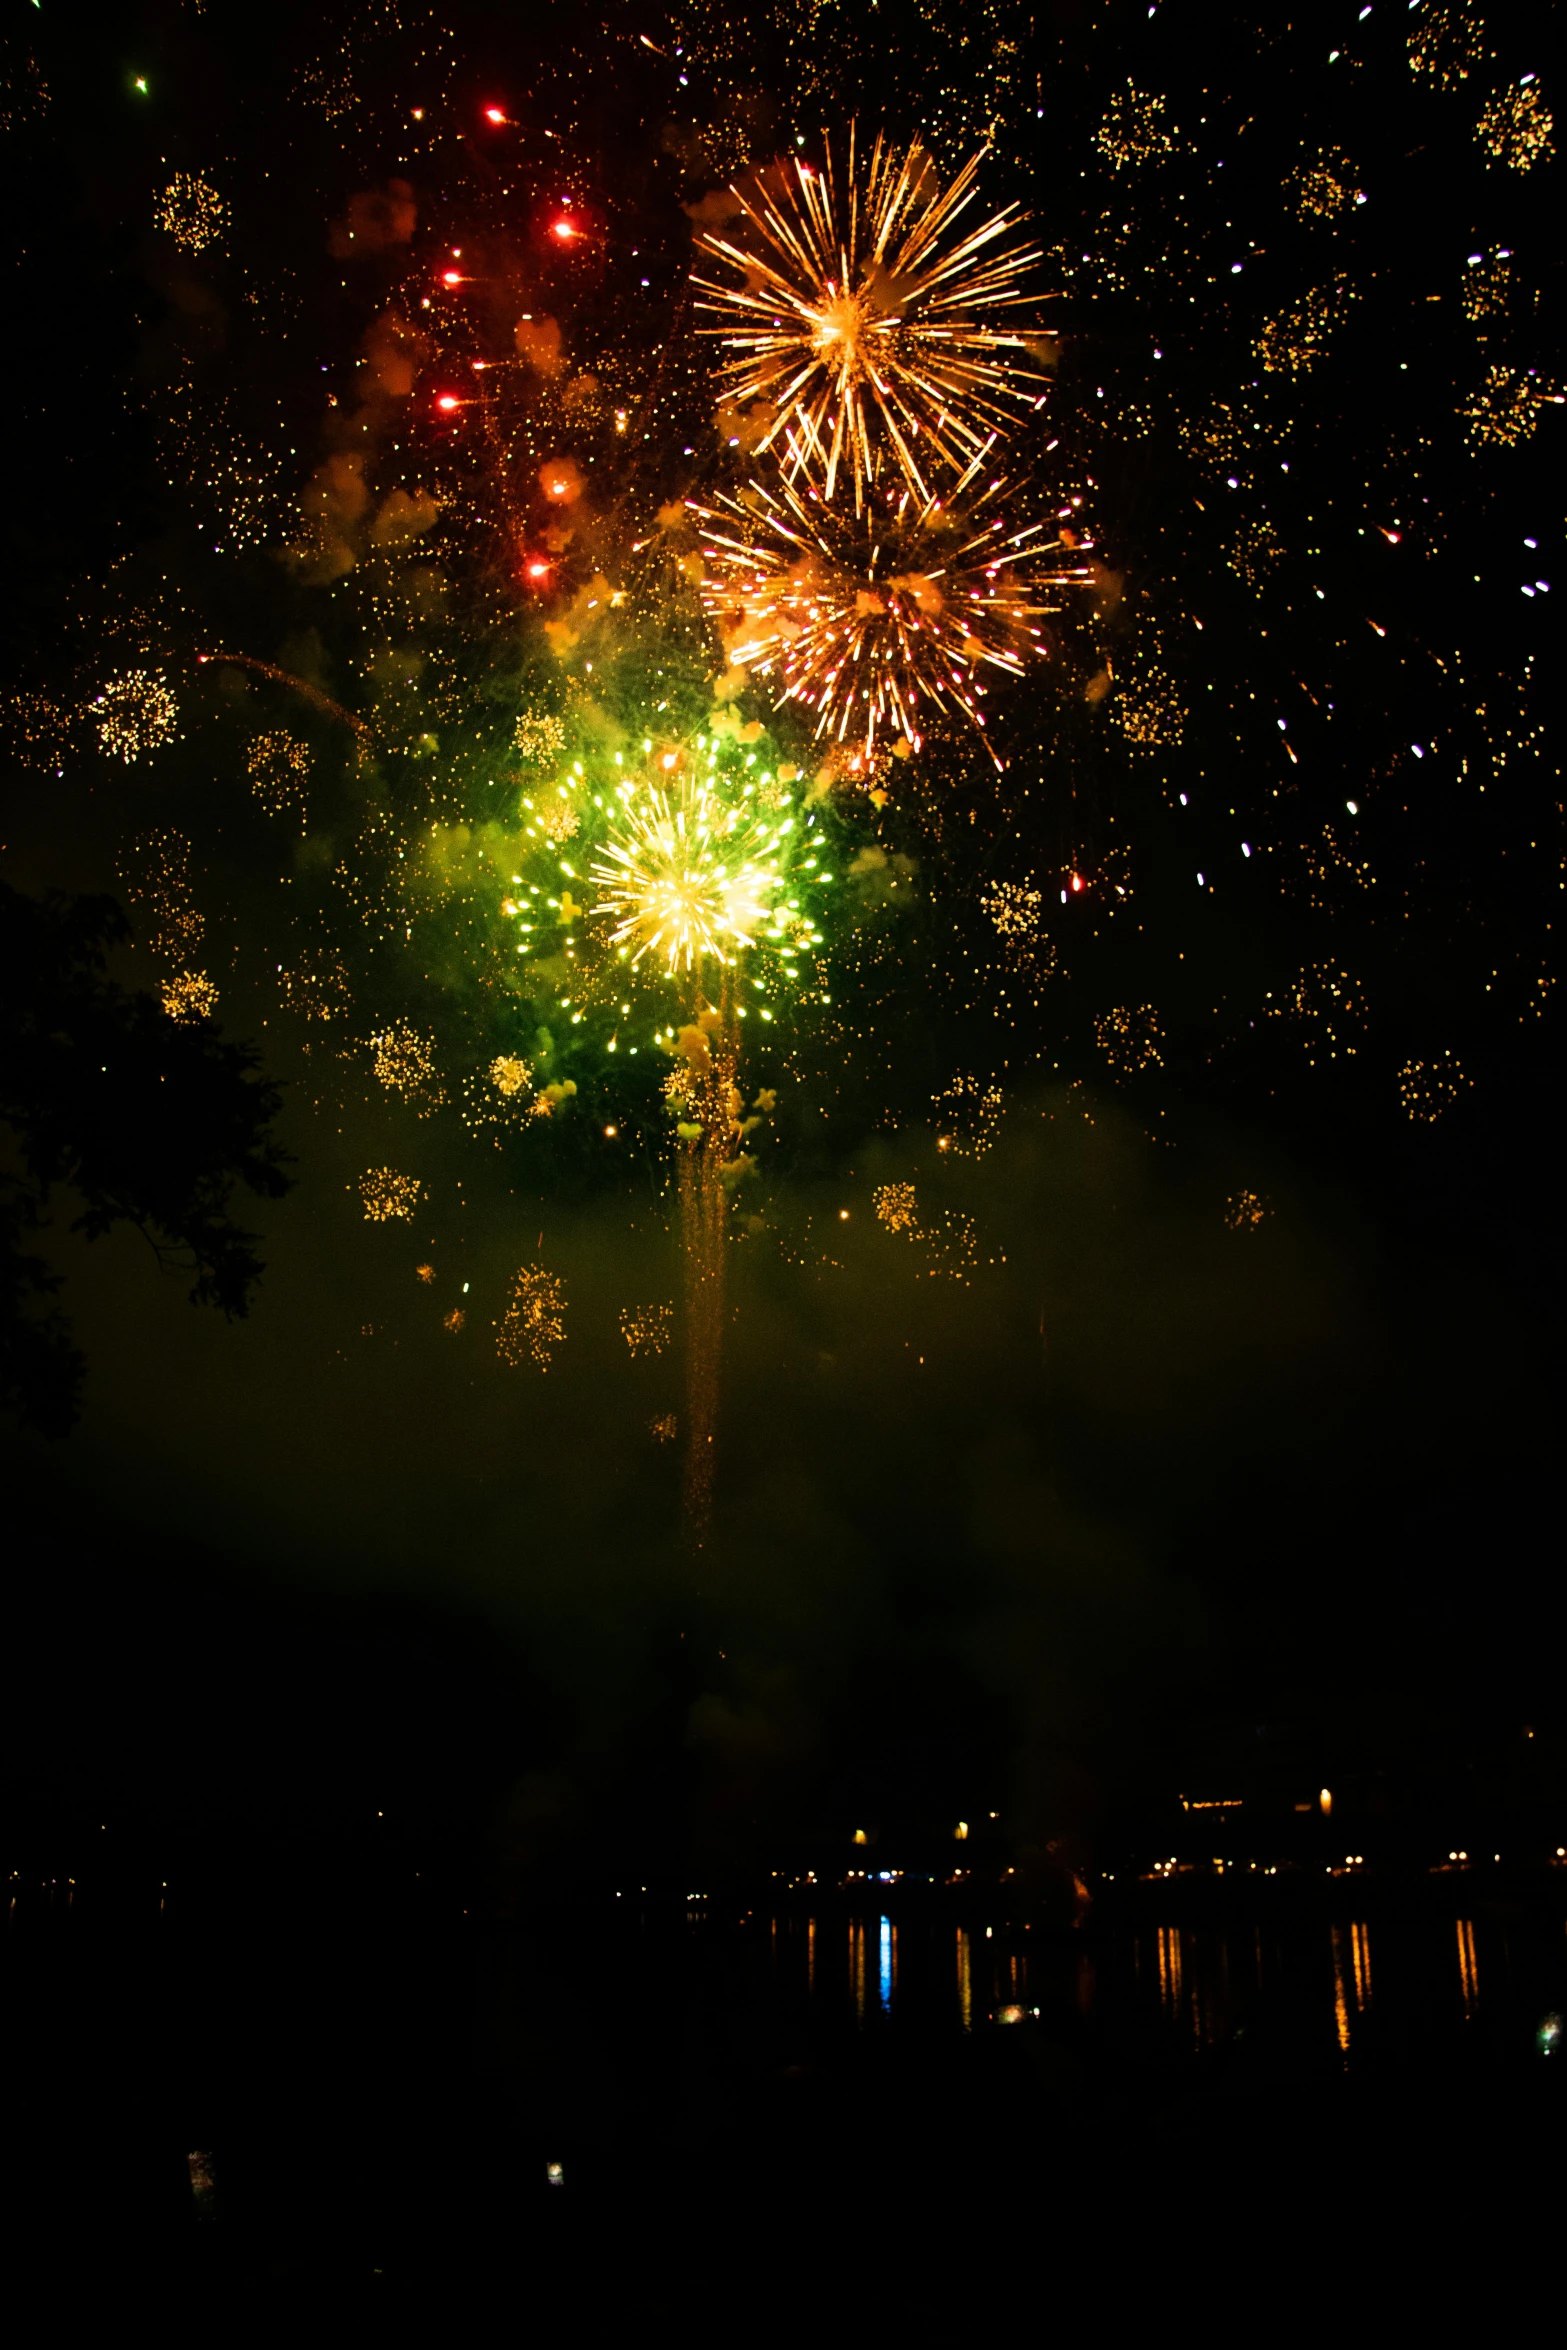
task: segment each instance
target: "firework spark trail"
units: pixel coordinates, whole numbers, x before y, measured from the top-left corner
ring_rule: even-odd
[[[1081,555],[1043,522],[1012,529],[993,511],[1009,485],[993,480],[964,508],[904,494],[854,518],[786,478],[773,489],[753,482],[740,498],[720,497],[715,510],[696,510],[704,528],[702,597],[731,662],[775,682],[776,699],[815,708],[817,735],[874,746],[877,734],[900,734],[918,750],[925,721],[921,705],[957,709],[984,735],[984,671],[1015,677],[1045,649],[1042,620],[1061,607],[1063,590],[1090,577]],[[974,485],[976,467],[958,485],[958,495]]]
[[[885,464],[893,465],[922,501],[933,496],[931,477],[939,468],[962,474],[1000,427],[1043,398],[1042,378],[1024,365],[1029,343],[1017,324],[985,321],[1033,303],[1019,283],[1041,250],[1019,244],[994,249],[1017,224],[1017,206],[965,227],[983,156],[975,155],[944,190],[929,154],[917,139],[901,158],[878,136],[862,180],[852,128],[841,189],[828,143],[823,172],[794,158],[731,190],[751,233],[744,243],[709,231],[696,244],[725,274],[694,278],[707,319],[698,329],[725,342],[721,388],[738,405],[761,402],[776,413],[756,445],[759,453],[777,445],[786,476],[818,473],[831,500],[840,468],[851,475],[857,509]]]
[[[677,1099],[682,1113],[679,1187],[684,1281],[686,1401],[686,1447],[682,1480],[682,1507],[695,1547],[704,1547],[710,1527],[721,1382],[726,1282],[726,1217],[744,1134],[737,1086],[738,1034],[731,987],[726,985],[721,1011],[702,1013],[699,1024],[681,1032],[686,1065]]]
[[[346,725],[356,734],[358,759],[362,761],[371,754],[371,730],[367,722],[346,709],[308,681],[257,658],[226,652],[203,652],[196,655],[198,665],[228,665],[241,667],[288,687],[325,714]]]

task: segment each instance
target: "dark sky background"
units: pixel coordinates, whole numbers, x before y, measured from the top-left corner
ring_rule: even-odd
[[[1540,11],[1451,11],[1448,84],[1408,53],[1419,12],[1086,9],[852,10],[535,12],[271,9],[263,22],[213,6],[114,13],[7,8],[10,740],[3,871],[18,888],[119,889],[149,828],[183,830],[222,1022],[285,1081],[294,1192],[254,1216],[269,1269],[246,1322],[193,1311],[135,1235],[54,1243],[91,1373],[80,1427],[58,1445],[7,1432],[5,1773],[23,1814],[335,1833],[383,1811],[511,1876],[564,1859],[666,1866],[998,1810],[1023,1832],[1093,1837],[1198,1773],[1420,1768],[1555,1707],[1555,946],[1562,864],[1550,592],[1561,529],[1557,406],[1504,447],[1465,420],[1493,373],[1554,391],[1557,162],[1494,159],[1475,126],[1555,52]],[[484,1053],[459,946],[369,947],[325,878],[364,816],[342,739],[264,681],[196,670],[198,648],[242,649],[368,711],[376,611],[282,560],[373,323],[464,237],[509,242],[602,380],[630,382],[677,325],[691,203],[738,167],[856,111],[958,156],[993,121],[995,193],[1027,203],[1064,296],[1050,478],[1082,484],[1104,560],[1092,607],[1062,627],[1054,675],[993,705],[1013,763],[999,780],[955,738],[882,810],[834,802],[843,866],[870,845],[905,861],[903,901],[859,888],[833,946],[834,1017],[805,1008],[765,1076],[782,1094],[748,1236],[735,1240],[714,1540],[692,1558],[678,1529],[679,1454],[648,1426],[680,1404],[678,1355],[631,1360],[617,1315],[678,1293],[673,1205],[656,1117],[587,1061],[561,1131],[495,1148],[375,1086],[364,1038],[403,1016],[433,1030],[451,1087]],[[468,644],[509,645],[520,692],[555,691],[539,626],[486,539],[486,476],[416,435],[374,460],[453,485],[434,547]],[[336,1061],[278,997],[310,896],[353,965],[352,1059]],[[699,488],[723,455],[691,434],[705,396],[688,336],[628,511]],[[100,754],[88,704],[138,661],[170,677],[182,739],[126,767]],[[322,813],[288,846],[247,790],[247,738],[284,724],[317,744]],[[499,1365],[492,1332],[520,1263],[564,1277],[569,1333],[546,1374]],[[564,284],[537,240],[550,129],[607,240],[600,280]],[[351,199],[404,175],[420,224],[380,270],[328,251]],[[1058,972],[1039,981],[1006,957],[983,902],[997,879],[1041,886]],[[960,1280],[876,1221],[874,1191],[912,1181],[924,1226],[971,1218],[974,1262]],[[182,254],[153,222],[173,170],[204,172],[230,207],[217,251]],[[989,1150],[941,1154],[932,1098],[962,1072],[1004,1100]],[[1170,149],[1117,163],[1099,132],[1125,88],[1161,96]],[[372,1165],[418,1166],[427,1197],[413,1225],[364,1223],[355,1186]],[[1329,287],[1332,328],[1303,364],[1264,368],[1267,327]],[[1289,189],[1326,153],[1368,199],[1329,221],[1303,216]],[[1107,1014],[1151,1006],[1160,1058],[1138,1071],[1106,1054]],[[1451,1054],[1463,1078],[1436,1118],[1408,1115],[1400,1072]],[[218,479],[249,467],[265,482],[253,542]],[[1463,274],[1501,255],[1497,304],[1471,318]],[[487,103],[527,128],[504,155],[481,127]],[[171,457],[166,418],[183,381],[196,419]],[[146,987],[165,975],[143,938],[121,976]],[[1185,716],[1137,727],[1166,682]]]

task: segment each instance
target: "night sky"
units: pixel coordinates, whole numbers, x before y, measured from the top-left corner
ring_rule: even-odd
[[[394,1813],[497,1870],[768,1857],[795,1839],[1000,1810],[1024,1832],[1090,1841],[1183,1782],[1284,1751],[1302,1771],[1424,1767],[1553,1710],[1557,959],[1563,862],[1552,597],[1561,593],[1558,176],[1546,13],[1421,5],[1313,10],[790,4],[764,12],[162,7],[90,15],[8,5],[4,54],[9,428],[4,878],[19,890],[115,893],[136,932],[115,976],[155,993],[193,972],[285,1092],[286,1200],[235,1202],[267,1265],[245,1319],[193,1308],[135,1232],[47,1241],[89,1372],[79,1425],[57,1442],[8,1427],[6,1774],[25,1811],[314,1832]],[[688,509],[745,481],[686,290],[694,220],[745,167],[843,142],[849,125],[927,140],[943,174],[984,143],[983,199],[1029,215],[1046,397],[1005,451],[1024,508],[1075,513],[1093,562],[1022,681],[991,688],[985,746],[959,716],[868,778],[832,769],[799,713],[721,679]],[[690,736],[718,710],[799,774],[833,871],[823,948],[745,1034],[745,1091],[777,1093],[734,1203],[713,1527],[697,1550],[680,1522],[681,1348],[633,1349],[621,1319],[680,1299],[675,1152],[653,1010],[561,1009],[566,956],[523,977],[501,907],[525,796],[633,736]],[[559,1283],[565,1331],[541,1364],[496,1352],[520,1267]],[[522,1055],[540,1114],[510,1116],[485,1072]],[[418,1185],[412,1215],[367,1216],[375,1169]],[[569,460],[581,485],[562,511],[542,475]]]

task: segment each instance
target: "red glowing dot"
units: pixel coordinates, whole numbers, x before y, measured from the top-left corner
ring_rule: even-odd
[[[449,394],[438,397],[436,404],[437,408],[444,412],[454,411],[459,405],[458,399],[454,396]]]
[[[552,232],[556,237],[564,240],[571,239],[579,233],[573,224],[568,219],[562,219],[553,224]]]
[[[1083,885],[1081,879],[1078,875],[1072,874],[1070,884],[1071,889],[1075,892],[1081,891]]]
[[[443,273],[442,282],[450,287],[462,283],[461,273],[454,271]]]
[[[492,106],[484,109],[485,119],[495,125],[504,125],[507,119],[501,109]]]
[[[527,576],[531,578],[540,578],[546,576],[549,568],[547,564],[540,562],[534,562],[527,565]]]

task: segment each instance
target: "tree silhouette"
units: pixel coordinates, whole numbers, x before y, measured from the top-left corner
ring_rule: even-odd
[[[124,1221],[137,1226],[167,1270],[191,1276],[190,1301],[242,1316],[263,1266],[249,1234],[229,1214],[236,1185],[273,1200],[290,1188],[286,1155],[269,1133],[281,1105],[280,1087],[256,1074],[260,1056],[252,1044],[225,1042],[209,1022],[178,1023],[145,991],[129,992],[106,976],[107,956],[130,935],[125,915],[111,897],[28,897],[0,882],[0,1118],[10,1135],[0,1176],[0,1400],[45,1434],[62,1435],[77,1418],[86,1364],[57,1298],[63,1279],[32,1246],[55,1192],[66,1192],[80,1206],[69,1227],[92,1240]]]

